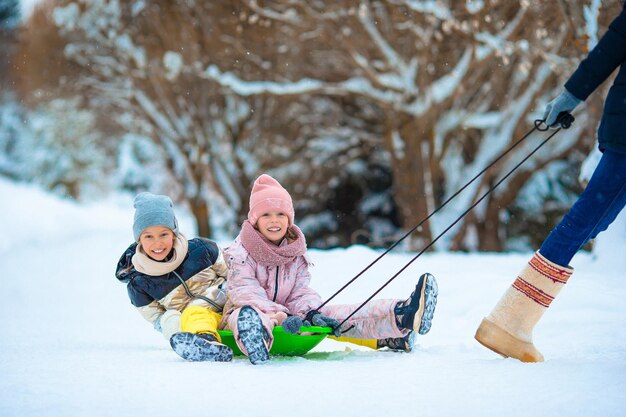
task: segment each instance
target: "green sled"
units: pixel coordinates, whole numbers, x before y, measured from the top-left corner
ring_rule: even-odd
[[[270,350],[270,355],[281,356],[302,356],[319,344],[332,330],[330,327],[309,326],[302,326],[299,331],[305,334],[290,334],[285,332],[282,326],[276,326],[273,330],[274,342]],[[228,330],[220,330],[219,333],[223,343],[228,346],[233,350],[234,355],[243,355],[235,341],[232,331]]]

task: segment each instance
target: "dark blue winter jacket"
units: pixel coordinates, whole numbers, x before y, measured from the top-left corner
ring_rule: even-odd
[[[117,264],[116,275],[119,281],[127,284],[128,295],[132,304],[138,308],[143,317],[158,328],[158,320],[165,311],[174,309],[181,312],[190,302],[194,301],[194,305],[201,305],[220,312],[225,302],[225,290],[223,286],[226,279],[228,270],[220,249],[213,241],[201,238],[196,238],[186,241],[188,246],[187,252],[181,264],[170,272],[162,275],[155,275],[139,272],[132,263],[138,244],[134,243],[124,252]],[[219,307],[203,300],[201,296],[217,303]]]
[[[626,67],[625,63],[626,59],[626,2],[622,11],[612,22],[607,32],[581,63],[565,85],[566,89],[579,99],[584,100],[604,81],[605,81],[616,68],[620,67],[618,74],[607,96],[604,107],[603,115],[598,132],[600,150],[609,149],[626,153]]]

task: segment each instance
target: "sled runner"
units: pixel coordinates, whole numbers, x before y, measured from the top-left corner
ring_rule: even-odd
[[[333,331],[330,327],[309,326],[304,326],[300,328],[300,334],[290,334],[284,331],[282,326],[276,326],[273,330],[274,341],[269,354],[276,356],[302,356],[319,344],[325,337]],[[232,349],[234,355],[240,356],[242,353],[235,341],[232,331],[226,330],[220,330],[219,333],[223,343]]]

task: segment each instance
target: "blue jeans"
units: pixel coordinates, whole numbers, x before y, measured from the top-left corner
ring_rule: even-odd
[[[568,266],[571,260],[581,247],[600,233],[608,228],[626,204],[626,154],[606,149],[586,188],[575,203],[561,221],[551,232],[542,245],[539,251],[545,258],[561,266]]]

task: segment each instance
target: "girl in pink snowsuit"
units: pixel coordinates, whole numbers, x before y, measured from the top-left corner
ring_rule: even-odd
[[[291,196],[274,178],[264,174],[255,181],[250,198],[250,210],[237,238],[225,251],[225,257],[229,267],[228,296],[220,326],[233,331],[236,341],[242,352],[248,356],[252,363],[262,363],[269,359],[268,352],[273,342],[272,330],[275,325],[283,325],[286,331],[296,333],[302,323],[333,327],[335,335],[342,334],[351,338],[366,339],[404,338],[414,331],[424,335],[430,328],[437,298],[437,283],[431,274],[422,274],[415,290],[407,300],[389,299],[371,300],[338,329],[338,325],[356,309],[359,305],[342,305],[326,306],[317,311],[322,302],[318,293],[309,286],[311,275],[309,271],[310,262],[306,255],[306,242],[301,230],[293,223],[294,211]]]

